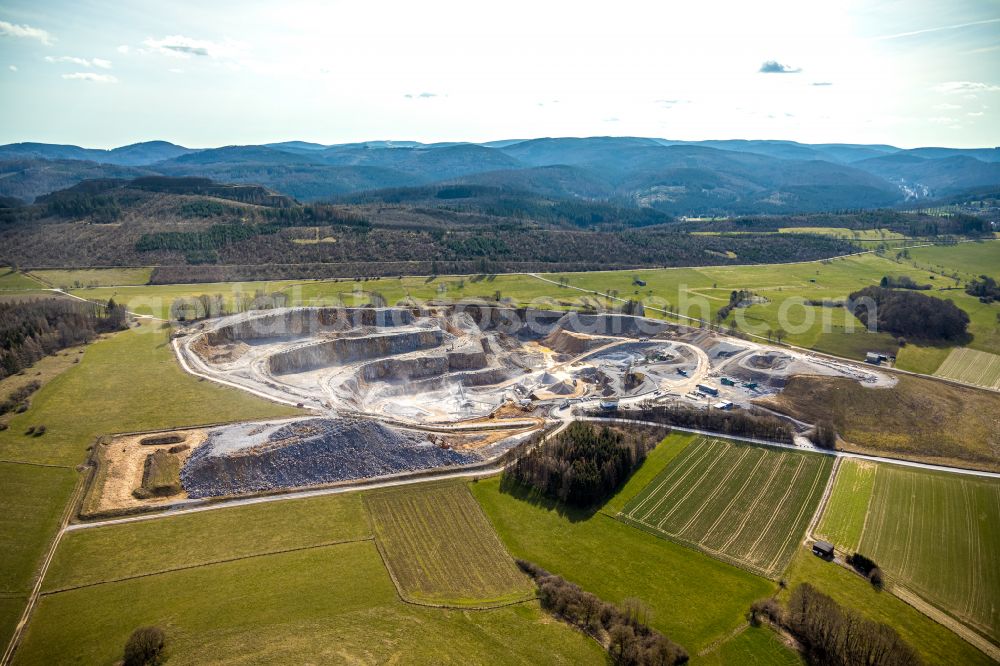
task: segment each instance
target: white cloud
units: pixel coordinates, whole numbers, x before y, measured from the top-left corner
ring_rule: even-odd
[[[150,38],[143,41],[143,45],[151,52],[155,52],[174,57],[188,58],[192,56],[217,58],[234,56],[239,50],[239,45],[228,40],[222,44],[206,40],[191,38],[181,35],[172,35],[157,39]]]
[[[127,45],[121,45],[116,48],[118,53],[125,55],[129,53],[130,49],[131,48]]]
[[[17,72],[18,70],[18,68],[14,65],[10,65],[9,64],[8,69],[13,72]]]
[[[46,45],[50,45],[55,39],[47,31],[26,25],[13,24],[6,21],[0,21],[0,36],[5,36],[35,39]]]
[[[168,71],[174,74],[183,74],[185,71],[181,68],[169,68]]]
[[[67,74],[63,74],[61,78],[68,80],[79,80],[100,83],[117,83],[118,79],[114,75],[91,73],[93,72],[76,72],[78,73]]]
[[[61,56],[59,57],[47,56],[43,59],[50,63],[69,63],[89,68],[96,67],[104,69],[109,69],[113,66],[110,61],[98,58],[89,59],[71,56]]]
[[[408,99],[415,99],[413,98],[422,99],[428,99],[433,98],[438,96],[437,93],[426,92],[422,92],[418,94],[405,94],[404,97]]]
[[[773,74],[801,73],[802,69],[786,65],[774,60],[768,60],[763,63],[758,70],[760,73]]]
[[[933,88],[938,92],[949,94],[972,94],[984,92],[996,92],[1000,91],[1000,85],[988,84],[983,82],[963,81],[953,81],[941,83]]]
[[[962,108],[961,105],[954,104],[948,103],[940,103],[942,104],[937,104],[932,107],[936,110],[956,110]]]
[[[984,112],[980,111],[976,112],[968,112],[967,115],[971,117],[979,117],[984,115]]]

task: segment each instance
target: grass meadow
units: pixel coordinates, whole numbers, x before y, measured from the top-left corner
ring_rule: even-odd
[[[372,540],[367,540],[250,557],[44,595],[13,663],[46,665],[55,663],[108,664],[119,660],[126,637],[138,626],[159,625],[167,632],[167,663],[390,663],[603,664],[603,651],[596,643],[562,623],[551,621],[534,602],[487,611],[461,611],[415,606],[401,601]],[[219,539],[220,534],[201,532],[208,539]]]
[[[293,415],[297,410],[265,401],[247,393],[205,382],[184,373],[177,364],[168,343],[167,332],[149,323],[137,328],[110,336],[88,346],[80,361],[46,383],[32,398],[30,409],[9,419],[9,428],[0,433],[0,471],[0,539],[0,594],[19,594],[30,588],[41,558],[55,534],[61,513],[69,500],[78,473],[73,468],[86,460],[87,449],[100,434],[223,421]],[[45,435],[38,437],[24,435],[28,426],[46,425]],[[19,615],[23,606],[19,603],[4,603],[0,611]],[[0,618],[0,629],[10,625],[10,617]]]
[[[516,566],[481,509],[463,483],[428,484],[366,493],[365,500],[377,544],[402,598],[410,602],[453,607],[480,607],[497,606],[534,598],[534,585]]]
[[[499,478],[468,484],[511,554],[538,564],[606,600],[619,603],[628,598],[639,598],[651,608],[651,624],[694,654],[729,635],[744,622],[744,614],[752,601],[772,593],[776,586],[770,581],[686,547],[629,526],[602,512],[573,512],[532,496],[513,495],[501,491]],[[690,442],[690,437],[671,435],[666,438],[637,472],[646,474],[648,465],[655,476],[669,460],[669,456],[655,456],[660,449],[685,448]],[[607,506],[621,505],[631,498],[619,496],[639,489],[629,482]]]
[[[955,245],[942,245],[914,248],[909,250],[912,260],[919,266],[926,267],[944,273],[958,273],[965,279],[970,279],[984,274],[1000,281],[1000,242],[992,241],[962,243]]]
[[[765,447],[739,444],[713,439],[703,439],[688,447],[626,505],[618,517],[625,523],[664,538],[679,542],[769,578],[778,579],[802,538],[825,487],[832,464],[832,457]]]
[[[123,285],[144,285],[148,283],[152,273],[152,268],[128,268],[41,270],[30,271],[29,276],[34,278],[52,287],[65,290],[92,287],[99,287]]]

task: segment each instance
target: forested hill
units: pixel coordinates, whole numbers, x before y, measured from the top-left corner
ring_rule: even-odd
[[[152,176],[209,178],[221,182],[260,185],[301,201],[316,201],[383,189],[446,185],[480,186],[523,192],[552,199],[591,201],[646,208],[674,216],[720,216],[798,213],[898,206],[949,196],[972,189],[1000,185],[1000,151],[993,149],[900,149],[885,145],[805,144],[783,141],[715,141],[687,142],[631,137],[589,137],[467,143],[428,144],[380,141],[327,146],[299,141],[195,150],[160,141],[107,150],[34,143],[0,145],[0,194],[28,201],[84,180]]]
[[[227,185],[196,178],[143,177],[135,180],[107,179],[87,181],[44,197],[34,205],[0,209],[0,260],[23,267],[156,266],[153,281],[164,282],[299,277],[357,277],[406,274],[517,272],[784,262],[818,259],[856,251],[848,242],[820,235],[743,233],[727,235],[688,233],[673,218],[656,210],[607,202],[569,201],[489,187],[457,186],[387,192],[340,203],[302,204],[258,186]],[[853,224],[849,216],[841,224]]]

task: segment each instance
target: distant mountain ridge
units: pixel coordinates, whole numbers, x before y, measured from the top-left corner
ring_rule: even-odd
[[[217,181],[259,185],[303,201],[321,200],[360,192],[455,183],[505,189],[557,199],[607,201],[619,205],[652,208],[670,215],[776,214],[894,206],[923,199],[943,198],[970,189],[1000,185],[1000,148],[963,149],[936,147],[905,149],[879,144],[812,144],[775,140],[723,140],[685,141],[640,137],[560,137],[535,139],[436,143],[384,140],[329,145],[295,140],[267,144],[194,149],[163,141],[144,142],[107,150],[41,143],[19,143],[0,146],[0,194],[28,201],[87,179],[156,176],[212,178]]]

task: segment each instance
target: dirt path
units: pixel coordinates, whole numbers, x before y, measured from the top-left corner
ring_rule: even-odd
[[[889,589],[895,596],[933,620],[949,629],[974,646],[996,662],[1000,664],[1000,648],[962,623],[937,608],[903,586],[893,584]]]

